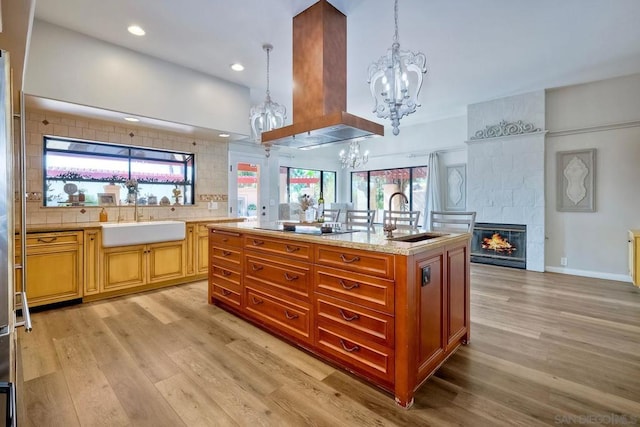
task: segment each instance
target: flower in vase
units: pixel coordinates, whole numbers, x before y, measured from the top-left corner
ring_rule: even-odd
[[[311,195],[304,194],[299,198],[300,208],[303,211],[309,210],[307,209],[316,205],[316,202]]]

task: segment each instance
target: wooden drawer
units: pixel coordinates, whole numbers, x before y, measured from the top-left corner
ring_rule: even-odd
[[[244,273],[245,285],[252,282],[269,289],[281,292],[309,303],[312,290],[311,282],[312,284],[311,266],[309,264],[288,260],[278,257],[263,255],[257,255],[250,251],[246,251],[244,257]]]
[[[394,282],[389,280],[344,271],[325,267],[316,267],[314,279],[315,287],[315,291],[324,294],[348,301],[390,314],[394,314]]]
[[[289,259],[296,259],[309,262],[312,254],[311,245],[296,241],[292,241],[280,239],[272,239],[254,235],[246,235],[244,242],[246,249],[251,249],[265,253],[276,255],[281,255],[285,256]]]
[[[357,337],[367,343],[373,342],[391,348],[394,344],[394,317],[373,311],[360,306],[328,297],[318,297],[316,301],[316,317],[318,325],[338,333],[343,333],[350,337]]]
[[[213,298],[237,307],[237,308],[241,308],[241,293],[237,292],[236,291],[225,286],[221,286],[217,284],[210,284],[211,288],[211,294]]]
[[[210,258],[213,266],[222,266],[241,271],[241,266],[242,254],[241,249],[233,247],[233,249],[225,247],[212,246],[210,249]]]
[[[210,247],[228,247],[230,246],[239,248],[242,247],[242,236],[240,233],[236,233],[232,232],[219,230],[215,229],[211,229],[209,235]]]
[[[221,286],[235,291],[236,292],[241,293],[241,273],[231,270],[223,268],[217,266],[213,266],[211,271],[210,278],[211,283],[216,284]]]
[[[321,326],[319,326],[316,331],[317,335],[316,345],[319,350],[345,363],[356,371],[373,380],[377,379],[388,385],[394,381],[394,354],[392,350],[385,347],[372,344],[358,338],[355,338],[348,334],[335,332]]]
[[[288,299],[279,298],[272,295],[268,295],[245,285],[245,306],[247,311],[266,324],[295,337],[309,343],[313,341],[311,331],[311,310],[306,306]]]
[[[82,244],[83,236],[83,231],[75,231],[73,232],[59,232],[37,233],[28,233],[26,236],[26,243],[27,247],[35,247],[42,246],[55,247],[59,245],[74,244]]]
[[[387,278],[394,279],[394,274],[393,255],[379,253],[359,251],[352,249],[327,246],[316,246],[316,264],[328,266],[355,272]]]

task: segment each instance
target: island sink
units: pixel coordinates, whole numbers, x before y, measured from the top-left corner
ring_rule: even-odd
[[[102,224],[102,243],[103,247],[110,247],[154,243],[181,240],[185,239],[186,229],[185,222],[181,221],[151,221],[145,222],[108,223]]]
[[[448,235],[443,233],[424,232],[424,233],[415,234],[395,237],[389,239],[390,241],[394,241],[412,243],[443,237]]]

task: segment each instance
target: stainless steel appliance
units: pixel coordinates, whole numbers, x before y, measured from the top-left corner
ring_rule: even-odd
[[[24,236],[25,221],[24,184],[24,152],[22,139],[18,144],[17,156],[14,156],[14,124],[9,56],[6,51],[0,50],[0,397],[5,402],[0,402],[0,419],[5,419],[6,426],[15,426],[17,422],[16,389],[16,369],[18,361],[16,356],[17,336],[15,328],[22,325],[29,331],[31,327],[25,288],[23,282],[17,285],[19,292],[16,292],[15,271],[22,268],[25,259]],[[21,247],[20,260],[16,264],[14,247],[16,240]],[[21,321],[16,319],[16,310],[21,310],[23,317]],[[14,195],[18,195],[19,204],[14,203]],[[20,276],[24,282],[24,270]],[[20,136],[25,133],[20,129]],[[18,120],[19,125],[23,122]],[[16,207],[18,212],[16,217]]]

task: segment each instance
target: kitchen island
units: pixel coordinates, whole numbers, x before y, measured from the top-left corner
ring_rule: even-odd
[[[221,307],[342,368],[394,394],[397,405],[408,408],[413,404],[414,393],[460,345],[469,342],[469,234],[399,233],[395,236],[415,241],[388,240],[382,230],[319,234],[307,229],[302,232],[283,231],[271,223],[209,224],[209,273],[208,302]]]

